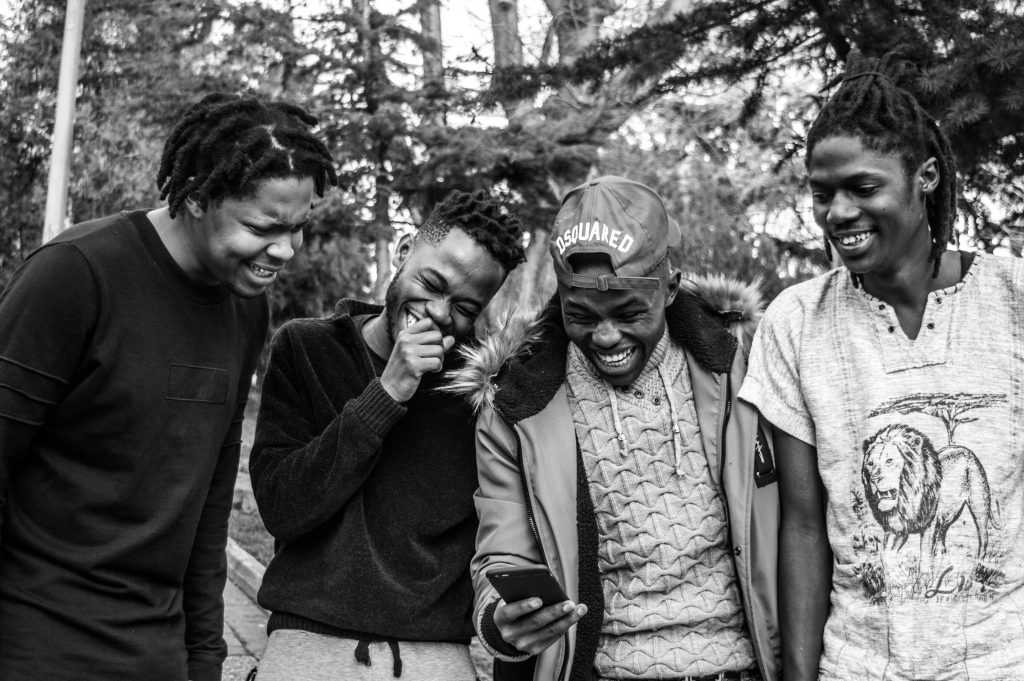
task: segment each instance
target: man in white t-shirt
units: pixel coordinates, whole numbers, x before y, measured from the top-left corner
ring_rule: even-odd
[[[1019,260],[947,251],[955,215],[956,184],[952,152],[944,135],[909,93],[899,88],[888,64],[853,56],[840,89],[826,105],[809,132],[807,162],[815,219],[825,232],[826,252],[836,249],[845,267],[784,291],[765,313],[752,349],[751,368],[739,397],[756,405],[774,427],[782,503],[779,570],[784,679],[901,680],[934,679],[997,680],[1024,677],[1024,482],[1021,417],[1024,395],[1024,339],[1022,335],[1024,268]]]

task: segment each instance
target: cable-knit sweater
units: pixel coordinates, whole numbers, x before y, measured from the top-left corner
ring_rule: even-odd
[[[684,352],[666,336],[662,338],[640,376],[631,386],[615,388],[602,379],[575,345],[570,349],[566,377],[575,426],[595,510],[598,530],[598,557],[605,608],[594,668],[601,677],[620,679],[654,679],[748,669],[755,664],[736,581],[735,567],[728,550],[727,519],[716,476],[717,466],[709,464],[702,446]]]

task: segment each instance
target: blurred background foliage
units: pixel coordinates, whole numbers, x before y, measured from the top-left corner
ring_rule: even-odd
[[[766,298],[826,267],[804,187],[802,138],[852,48],[877,56],[895,50],[918,67],[907,84],[945,126],[954,143],[963,185],[960,246],[1020,256],[1024,233],[1024,24],[1021,2],[988,0],[486,0],[357,0],[261,0],[92,0],[88,1],[69,203],[70,222],[159,203],[154,178],[163,138],[184,108],[210,91],[232,91],[295,101],[314,112],[339,165],[342,186],[319,203],[303,249],[272,290],[274,321],[327,314],[340,296],[380,299],[391,274],[391,250],[399,237],[418,226],[446,191],[484,189],[506,199],[526,225],[529,259],[502,292],[504,307],[527,305],[548,295],[554,287],[545,249],[557,203],[569,188],[599,174],[622,174],[649,184],[660,193],[685,234],[678,264],[688,273],[725,273],[748,281],[760,276]],[[6,5],[0,27],[0,287],[40,239],[65,1],[23,0]]]

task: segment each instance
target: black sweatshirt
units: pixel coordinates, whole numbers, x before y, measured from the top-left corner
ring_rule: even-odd
[[[474,632],[471,621],[472,589],[469,574],[477,524],[472,495],[477,488],[473,416],[464,400],[435,390],[444,378],[439,374],[426,375],[413,399],[403,405],[394,401],[382,387],[354,315],[377,314],[381,307],[343,300],[332,318],[290,321],[276,335],[264,384],[256,437],[250,460],[252,483],[262,518],[277,542],[277,552],[268,568],[259,593],[259,604],[274,612],[267,629],[290,628],[323,633],[427,641],[468,641]],[[445,368],[454,360],[450,352]]]
[[[224,547],[239,454],[242,415],[250,381],[266,334],[268,315],[266,296],[242,300],[220,287],[195,285],[178,267],[143,212],[131,212],[78,225],[37,250],[18,271],[0,298],[0,505],[4,505],[0,559],[0,680],[11,681],[46,679],[181,681],[219,681],[224,655],[222,597],[226,573]]]

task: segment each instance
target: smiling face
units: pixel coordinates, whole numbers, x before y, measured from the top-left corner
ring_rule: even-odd
[[[190,200],[186,205],[198,228],[190,232],[189,257],[183,268],[198,283],[223,286],[242,298],[260,295],[276,278],[278,273],[293,256],[302,243],[302,228],[308,220],[315,184],[311,177],[263,179],[256,185],[252,194],[244,197],[227,197],[212,203],[204,210]]]
[[[679,273],[662,278],[660,287],[656,290],[625,289],[600,291],[595,289],[559,287],[563,323],[570,340],[581,350],[602,377],[612,385],[621,386],[629,385],[639,376],[665,331],[665,309],[672,301],[678,291]],[[608,263],[589,262],[573,270],[578,274],[591,275],[612,274],[612,269]]]
[[[452,336],[458,343],[468,335],[478,317],[504,281],[506,272],[495,258],[482,246],[460,229],[454,228],[437,244],[424,240],[416,242],[389,286],[385,297],[385,315],[391,344],[401,331],[417,321],[426,317],[431,319],[444,335]]]
[[[893,277],[909,265],[927,261],[931,242],[925,200],[937,188],[938,174],[935,159],[930,158],[908,174],[899,154],[874,151],[864,146],[858,137],[834,136],[823,139],[814,146],[808,163],[809,183],[812,194],[814,217],[850,272],[866,276]]]

